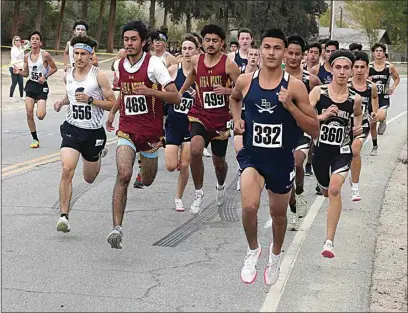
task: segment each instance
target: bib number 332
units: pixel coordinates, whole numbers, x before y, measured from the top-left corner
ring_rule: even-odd
[[[125,113],[127,115],[137,115],[144,114],[148,113],[147,101],[145,96],[143,95],[129,95],[124,97]]]
[[[257,147],[268,148],[282,148],[282,130],[283,132],[282,124],[273,125],[267,124],[253,123],[253,146]]]

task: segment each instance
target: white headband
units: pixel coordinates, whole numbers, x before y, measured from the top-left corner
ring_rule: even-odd
[[[352,65],[352,60],[349,58],[345,56],[340,56],[336,58],[331,62],[331,64],[329,65],[333,66],[333,65],[336,60],[343,59],[348,60]]]
[[[86,44],[82,43],[78,43],[73,46],[73,50],[75,51],[75,49],[83,49],[87,51],[88,51],[91,55],[93,51],[92,47]]]
[[[85,25],[79,24],[77,25],[76,25],[75,29],[78,28],[84,28],[86,31],[87,27]]]

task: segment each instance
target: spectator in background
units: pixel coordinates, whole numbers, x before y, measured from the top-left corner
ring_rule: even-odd
[[[353,52],[358,51],[362,51],[362,45],[357,43],[351,43],[349,46],[349,50]]]
[[[230,52],[234,52],[238,50],[239,45],[237,41],[234,40],[230,42]]]
[[[22,39],[18,36],[14,36],[12,41],[11,56],[11,60],[9,69],[11,76],[12,83],[10,87],[9,100],[13,101],[14,99],[13,95],[14,95],[15,88],[17,84],[19,85],[20,99],[24,101],[24,97],[23,78],[22,76],[13,72],[13,67],[17,71],[22,71],[24,64],[24,49],[22,45]]]

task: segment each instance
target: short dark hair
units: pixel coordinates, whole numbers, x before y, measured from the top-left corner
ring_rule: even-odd
[[[198,41],[201,46],[202,43],[202,37],[196,32],[191,32],[191,33]]]
[[[263,32],[262,36],[261,37],[261,41],[262,43],[265,38],[274,38],[281,39],[284,43],[286,49],[288,46],[288,42],[286,37],[283,31],[279,29],[273,28],[274,29],[269,29]]]
[[[319,52],[319,56],[322,52],[322,47],[320,43],[316,42],[314,43],[309,44],[308,49],[309,50],[313,48],[317,48]]]
[[[341,57],[349,59],[351,62],[353,66],[355,61],[355,57],[354,53],[349,50],[345,49],[339,49],[332,53],[329,59],[329,64],[332,65],[333,61],[338,58]]]
[[[124,37],[124,33],[127,31],[133,30],[138,32],[140,37],[142,41],[145,41],[147,39],[148,35],[148,31],[146,26],[143,22],[139,21],[131,21],[123,26],[122,31],[122,38]]]
[[[213,24],[209,24],[204,26],[201,32],[201,36],[204,38],[206,34],[215,34],[221,38],[223,40],[225,40],[226,36],[225,32],[220,26]]]
[[[92,37],[88,36],[73,36],[70,41],[71,46],[73,46],[78,43],[82,43],[91,46],[92,48],[96,46],[96,42]]]
[[[288,47],[291,44],[299,45],[301,48],[302,53],[306,51],[306,43],[304,39],[300,36],[296,35],[292,35],[287,38],[288,43]]]
[[[369,65],[369,57],[365,52],[359,51],[355,51],[354,53],[355,57],[355,61],[362,61],[366,62],[367,66]]]
[[[248,28],[242,28],[240,29],[239,29],[237,37],[238,39],[240,38],[240,34],[243,33],[249,33],[252,39],[253,37],[252,31]]]
[[[230,42],[230,46],[235,45],[236,45],[238,48],[239,44],[237,41],[233,40]]]
[[[320,39],[319,42],[320,44],[324,44],[327,45],[325,44],[331,40],[328,38],[323,38],[325,39]]]
[[[373,52],[378,48],[382,48],[383,52],[386,53],[387,51],[387,49],[385,45],[381,43],[375,43],[371,49],[372,53]]]
[[[87,24],[87,21],[83,20],[76,20],[73,25],[73,30],[75,30],[76,26],[79,25],[84,25],[86,29],[87,32],[89,28],[88,22]]]
[[[193,43],[196,47],[197,49],[199,46],[199,44],[197,39],[190,33],[188,34],[186,34],[183,39],[183,43],[185,41],[189,41]]]
[[[325,47],[331,46],[335,46],[337,51],[338,49],[339,51],[339,42],[336,40],[330,40],[327,42],[326,43]]]
[[[29,35],[29,40],[31,40],[31,37],[34,35],[38,35],[40,37],[40,41],[44,40],[43,39],[43,36],[40,31],[34,30],[36,31],[32,31]]]
[[[362,51],[362,45],[358,43],[351,43],[349,46],[349,50],[354,51],[354,50],[361,51]]]

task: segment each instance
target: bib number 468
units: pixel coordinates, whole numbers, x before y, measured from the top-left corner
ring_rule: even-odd
[[[125,114],[128,115],[137,115],[144,114],[148,112],[146,97],[143,95],[131,95],[129,96],[125,96],[124,98],[125,110]]]

